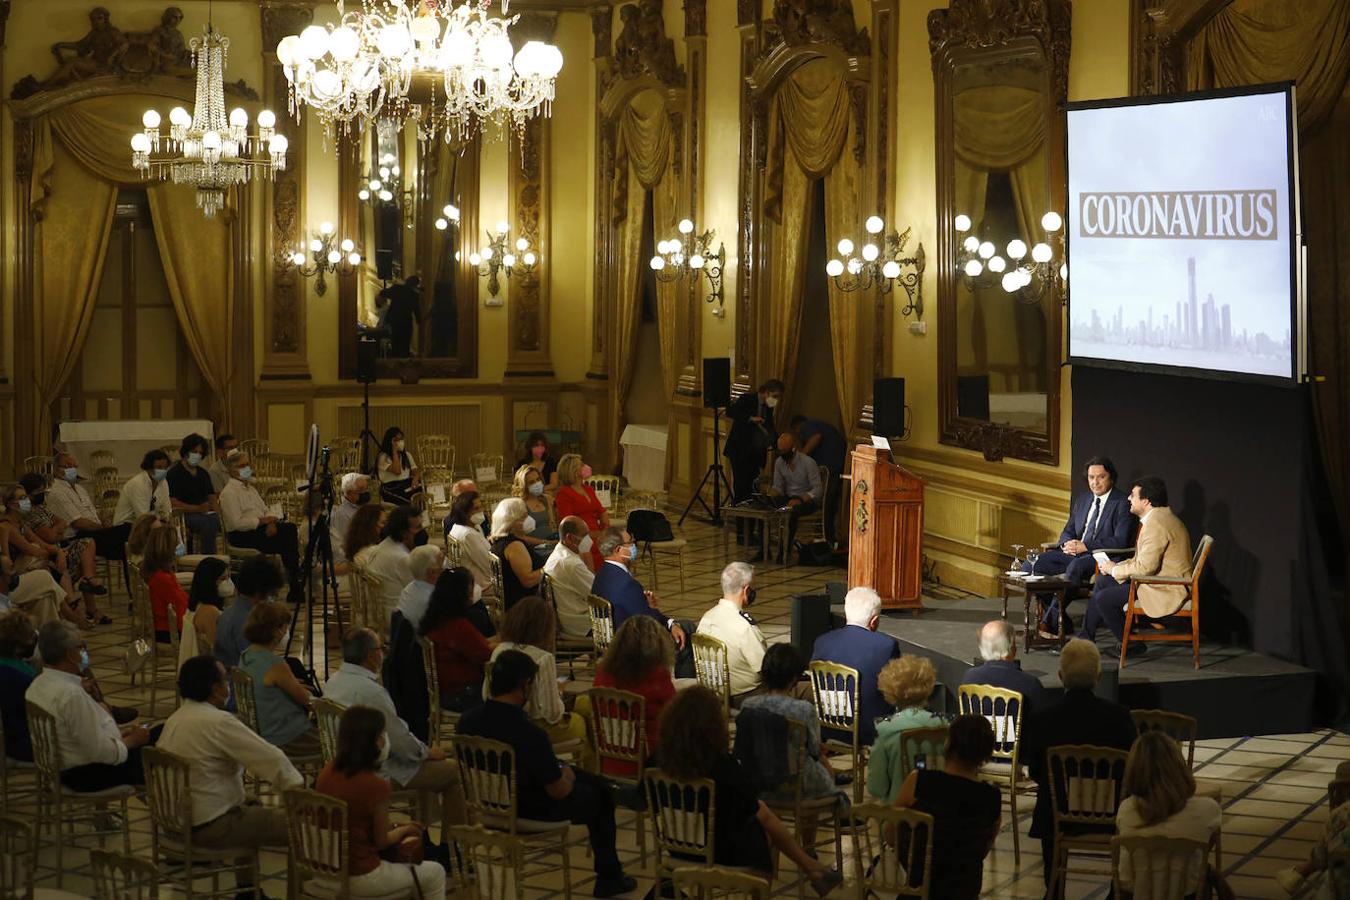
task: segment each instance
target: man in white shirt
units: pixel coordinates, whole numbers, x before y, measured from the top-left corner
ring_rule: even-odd
[[[745,609],[754,603],[755,594],[753,566],[740,561],[727,564],[721,575],[722,597],[714,607],[703,615],[696,632],[720,639],[727,647],[730,678],[730,691],[734,700],[757,689],[760,683],[760,671],[767,644],[764,637],[754,620]]]
[[[583,558],[591,553],[592,540],[585,522],[580,517],[567,516],[559,524],[559,539],[543,567],[552,584],[559,626],[564,634],[576,637],[584,637],[590,633],[591,627],[588,601],[595,577]]]
[[[345,707],[360,705],[376,709],[384,714],[389,754],[378,773],[399,790],[415,790],[440,797],[442,812],[442,835],[450,825],[463,824],[467,821],[463,790],[457,762],[447,759],[444,749],[439,746],[429,747],[411,733],[405,721],[399,717],[391,697],[378,680],[384,658],[381,640],[372,630],[363,628],[350,631],[342,642],[343,664],[324,685],[324,697]]]
[[[125,544],[130,532],[130,523],[106,527],[102,524],[97,506],[84,486],[79,483],[81,476],[75,456],[67,451],[55,455],[52,486],[48,489],[46,504],[53,514],[67,522],[66,532],[61,536],[63,541],[85,536],[94,540],[97,555],[109,560],[122,560],[125,556]]]
[[[289,602],[297,602],[303,591],[303,580],[300,570],[298,535],[296,524],[283,521],[271,514],[258,491],[249,483],[253,476],[249,455],[246,451],[235,450],[226,461],[232,478],[219,495],[218,500],[223,527],[227,534],[229,544],[238,547],[254,549],[266,554],[274,554],[280,557],[286,570],[291,588]]]
[[[428,607],[436,581],[444,569],[445,557],[443,551],[433,545],[427,544],[412,549],[405,561],[412,579],[403,589],[399,598],[397,609],[415,630],[419,627]]]
[[[165,522],[171,517],[171,502],[166,481],[170,464],[169,456],[162,450],[157,449],[146,452],[140,465],[141,471],[123,485],[114,516],[114,525],[129,525],[142,515],[152,512]]]
[[[407,561],[421,527],[420,511],[410,506],[398,506],[391,512],[384,530],[384,538],[376,545],[366,566],[367,574],[377,579],[381,598],[385,611],[387,620],[398,607],[403,590],[413,579]]]
[[[83,638],[74,625],[61,620],[44,623],[38,633],[38,650],[44,664],[43,670],[26,690],[25,698],[52,715],[56,721],[56,735],[62,758],[61,782],[65,787],[78,792],[94,792],[125,785],[145,784],[140,748],[154,742],[156,735],[144,725],[118,726],[110,713],[85,690],[82,677],[89,667],[89,654]]]
[[[217,436],[214,443],[215,453],[208,470],[216,493],[219,494],[229,482],[230,478],[227,462],[228,455],[238,447],[238,439],[232,434],[222,434]]]
[[[156,748],[175,754],[189,763],[191,817],[194,845],[206,848],[285,848],[288,844],[285,810],[281,806],[267,807],[246,801],[242,776],[243,770],[270,783],[277,793],[304,785],[304,780],[283,751],[264,740],[224,707],[231,691],[223,664],[209,656],[196,656],[185,661],[177,677],[182,703],[166,722]],[[246,868],[235,873],[239,895],[253,897],[251,874]]]
[[[330,540],[334,563],[340,575],[345,571],[348,561],[345,556],[344,545],[351,521],[355,514],[362,506],[370,503],[371,496],[368,476],[358,473],[347,473],[341,478],[340,487],[344,500],[332,510],[329,521]]]

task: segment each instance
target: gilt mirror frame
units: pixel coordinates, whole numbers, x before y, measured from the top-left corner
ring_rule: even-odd
[[[441,148],[441,136],[416,143],[416,160],[408,160],[405,146],[403,168],[408,174],[412,161],[416,176],[412,199],[414,206],[411,231],[404,234],[403,258],[413,263],[405,266],[401,278],[425,271],[422,261],[435,247],[435,220],[445,202],[457,202],[461,215],[456,242],[479,235],[480,139],[469,140],[459,152],[455,184],[456,200],[429,196],[435,155]],[[354,276],[339,278],[339,312],[338,341],[339,376],[344,379],[356,378],[356,323],[363,281],[374,276],[373,235],[366,232],[366,217],[358,192],[365,174],[362,167],[369,158],[370,132],[358,130],[352,137],[337,141],[339,164],[339,234],[356,235],[363,259]],[[456,353],[452,356],[377,360],[377,378],[412,385],[425,378],[477,378],[479,275],[465,253],[451,263],[455,270],[457,321]],[[423,276],[421,306],[425,312],[432,300],[434,286]]]
[[[1046,122],[1047,208],[1061,212],[1066,194],[1063,105],[1067,100],[1071,15],[1070,0],[951,0],[950,8],[931,11],[928,22],[935,92],[938,294],[938,402],[940,442],[981,452],[989,462],[1009,457],[1053,466],[1059,463],[1061,351],[1063,310],[1058,293],[1042,301],[1047,311],[1045,348],[1046,424],[1044,431],[959,416],[957,398],[958,333],[956,329],[958,280],[955,266],[956,164],[954,129],[957,71],[965,67],[1024,59],[1036,54],[1043,60]]]

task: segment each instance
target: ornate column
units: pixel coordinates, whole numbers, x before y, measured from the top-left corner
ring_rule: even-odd
[[[264,352],[261,376],[262,380],[308,380],[306,317],[307,288],[304,280],[293,269],[279,264],[304,236],[304,184],[306,164],[306,119],[298,123],[288,113],[288,84],[274,50],[284,36],[297,33],[313,21],[313,4],[308,0],[262,0],[260,8],[264,66],[263,105],[278,112],[277,129],[289,138],[286,169],[264,188],[263,268],[265,285]]]
[[[755,343],[752,327],[755,317],[752,269],[759,263],[756,251],[757,235],[754,212],[760,202],[760,180],[756,175],[758,167],[763,164],[763,151],[756,147],[754,122],[755,110],[751,101],[750,78],[758,58],[761,26],[759,0],[737,0],[737,19],[740,38],[740,145],[738,188],[740,203],[738,212],[739,226],[737,236],[737,300],[735,312],[735,356],[732,375],[734,395],[754,387]]]
[[[5,68],[4,64],[6,53],[6,32],[7,20],[11,11],[11,0],[0,0],[0,79],[3,79]],[[0,385],[7,385],[9,381],[6,372],[4,355],[1,348],[0,351]],[[6,235],[0,235],[0,258],[9,258]],[[9,193],[4,184],[0,182],[0,208],[4,207],[8,200]],[[3,348],[3,331],[0,331],[0,347]],[[17,296],[17,286],[12,296]],[[20,215],[23,211],[17,211],[15,215]],[[0,328],[4,323],[0,321]]]
[[[511,199],[513,233],[528,240],[539,261],[533,269],[513,275],[510,290],[508,316],[508,351],[505,377],[510,378],[547,378],[553,376],[549,343],[550,326],[551,246],[551,117],[534,116],[520,134],[511,134],[508,169],[508,195]],[[553,42],[558,20],[555,16],[532,15],[519,22],[519,39]]]
[[[686,213],[699,229],[707,227],[703,219],[704,176],[702,138],[706,120],[707,23],[706,0],[684,0],[686,61],[685,134],[686,147],[683,157],[686,162],[685,178],[682,187]],[[681,314],[683,345],[680,370],[676,385],[676,394],[695,398],[701,395],[701,344],[705,283],[701,273],[695,273],[695,277],[680,286],[687,293]]]
[[[608,308],[610,295],[611,249],[608,235],[610,179],[605,176],[612,170],[614,150],[612,133],[598,113],[594,117],[596,164],[594,241],[591,362],[585,378],[597,381],[608,381],[607,346]],[[590,12],[594,45],[593,60],[596,74],[594,110],[598,110],[613,76],[612,43],[613,8],[607,4],[592,8]]]

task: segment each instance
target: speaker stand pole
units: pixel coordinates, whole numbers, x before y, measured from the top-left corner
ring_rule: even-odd
[[[708,468],[685,508],[677,524],[682,525],[696,502],[707,512],[711,524],[718,527],[724,525],[721,513],[721,488],[725,485],[729,499],[733,494],[720,461],[720,413],[717,407],[713,407],[714,423],[714,461]],[[711,479],[713,494],[713,504],[710,508],[702,496],[703,489]]]
[[[363,399],[362,403],[364,422],[364,426],[360,436],[361,448],[361,473],[370,473],[369,441],[376,439],[370,429],[370,384],[367,380],[363,385]]]

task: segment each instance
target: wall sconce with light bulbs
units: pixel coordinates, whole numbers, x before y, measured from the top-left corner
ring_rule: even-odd
[[[393,154],[386,153],[381,157],[376,166],[364,179],[358,191],[358,199],[375,207],[386,206],[393,206],[401,209],[405,228],[412,229],[415,225],[415,206],[412,188],[403,187],[401,170]]]
[[[840,291],[849,292],[877,288],[881,295],[890,293],[897,283],[905,290],[909,302],[898,311],[905,317],[912,313],[920,320],[923,314],[922,277],[926,267],[926,259],[922,244],[918,244],[913,256],[902,256],[912,231],[908,228],[902,233],[887,231],[885,222],[875,214],[865,221],[866,237],[859,247],[849,238],[842,238],[837,245],[838,257],[830,259],[826,265],[826,272]]]
[[[716,304],[712,311],[714,316],[724,316],[723,267],[725,260],[725,245],[721,242],[715,252],[710,247],[716,233],[710,229],[696,235],[693,221],[685,217],[678,224],[679,236],[658,242],[655,255],[649,261],[657,279],[664,283],[672,283],[690,274],[696,285],[700,271],[706,276],[709,284],[709,292],[705,299],[708,304]]]
[[[499,272],[510,278],[515,269],[527,274],[533,270],[539,259],[526,238],[520,237],[514,243],[514,252],[507,249],[510,230],[507,221],[498,221],[495,232],[488,232],[488,245],[477,251],[469,253],[468,262],[477,268],[480,276],[488,279],[489,296],[495,299],[500,289]],[[494,302],[486,301],[486,305],[501,305],[501,301]]]
[[[444,206],[442,210],[442,215],[435,219],[433,224],[436,229],[440,231],[445,231],[451,228],[458,230],[461,220],[461,213],[459,207],[452,203]]]
[[[1062,287],[1067,281],[1067,265],[1064,261],[1063,219],[1056,211],[1049,211],[1041,218],[1041,227],[1048,239],[1029,248],[1021,238],[1010,239],[1001,255],[992,240],[982,240],[969,215],[959,214],[952,220],[957,236],[955,264],[958,276],[968,290],[987,289],[996,284],[1019,301],[1031,304],[1039,303],[1049,289],[1058,290],[1063,301]]]
[[[315,289],[317,295],[322,296],[327,292],[326,275],[332,273],[338,276],[350,276],[363,259],[351,239],[337,240],[332,223],[324,221],[320,226],[319,231],[313,233],[307,248],[313,263],[307,267],[305,247],[299,247],[284,261],[304,278],[317,277]]]

